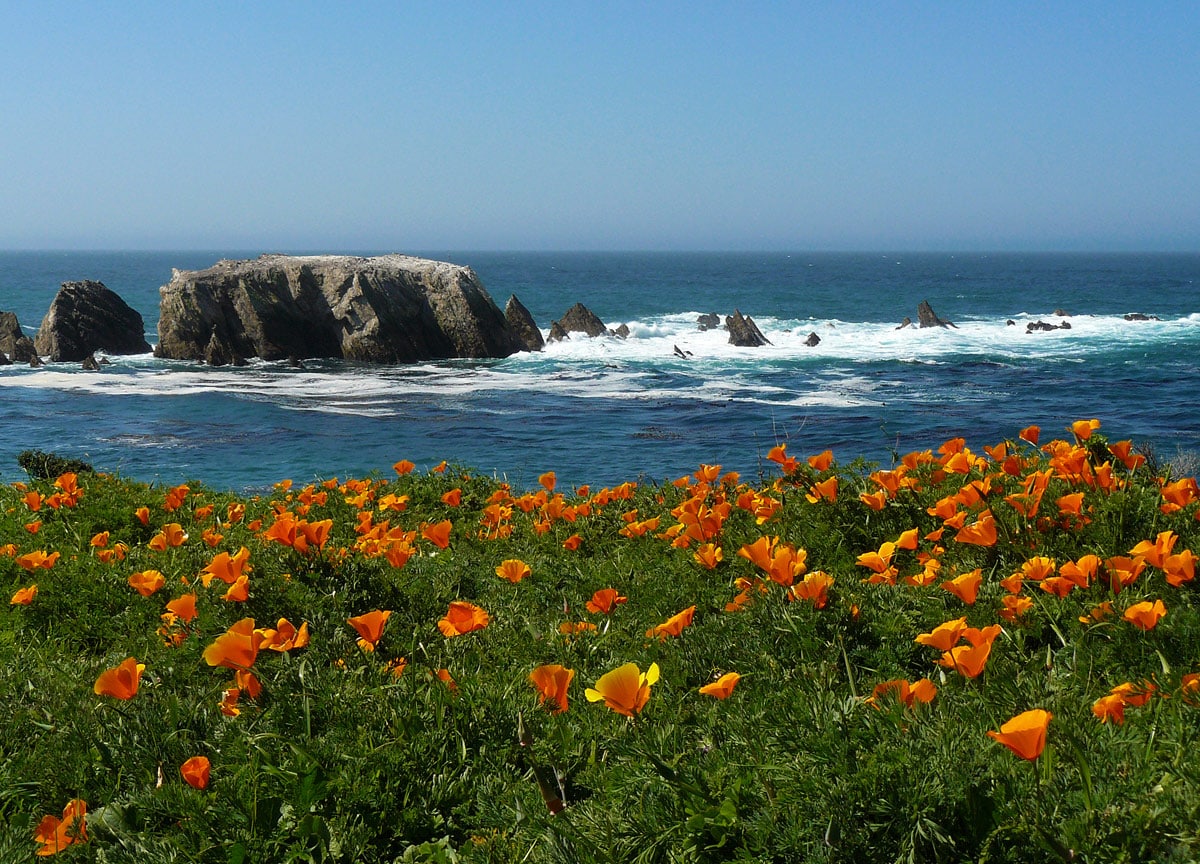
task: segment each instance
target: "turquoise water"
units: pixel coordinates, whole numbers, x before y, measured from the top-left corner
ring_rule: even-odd
[[[101,373],[85,373],[74,364],[0,368],[0,477],[16,480],[15,453],[30,446],[88,459],[99,467],[148,481],[174,483],[192,479],[235,488],[263,486],[282,478],[387,473],[400,457],[426,467],[445,458],[526,486],[551,467],[566,481],[604,483],[639,477],[669,479],[710,461],[753,475],[762,467],[761,455],[779,440],[801,455],[831,447],[843,462],[859,455],[877,461],[963,433],[976,448],[1035,422],[1054,435],[1078,417],[1099,417],[1110,434],[1148,443],[1164,456],[1200,448],[1200,308],[1198,255],[1089,255],[476,253],[435,251],[417,253],[472,266],[499,305],[516,292],[544,330],[574,302],[583,301],[611,326],[629,324],[630,339],[579,339],[502,360],[379,367],[311,360],[302,371],[259,362],[246,369],[214,369],[145,357],[119,358]],[[0,309],[14,311],[32,335],[62,280],[89,278],[102,280],[144,315],[149,342],[156,342],[158,290],[175,268],[200,269],[223,257],[252,257],[258,254],[225,250],[199,253],[0,253]],[[773,344],[756,350],[728,347],[723,331],[698,332],[696,314],[736,309],[753,316]],[[894,329],[923,299],[959,327],[955,330]],[[1071,330],[1025,334],[1027,321],[1058,321],[1057,309],[1070,312]],[[1158,321],[1125,322],[1129,311],[1156,315]],[[814,349],[802,344],[811,331],[822,337]]]

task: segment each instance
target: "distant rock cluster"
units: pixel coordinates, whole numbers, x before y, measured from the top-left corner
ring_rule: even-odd
[[[222,261],[203,271],[173,271],[171,281],[162,287],[156,357],[201,361],[211,366],[244,365],[249,357],[283,361],[300,368],[303,358],[338,358],[371,363],[402,363],[433,359],[504,357],[519,351],[542,351],[546,344],[580,336],[626,338],[631,332],[625,323],[612,329],[582,303],[576,303],[552,324],[545,340],[529,311],[514,294],[501,312],[471,268],[402,255],[372,257],[264,255],[254,260]],[[71,361],[95,372],[110,361],[97,352],[120,355],[148,353],[143,317],[100,281],[63,282],[34,339],[25,336],[14,312],[0,312],[0,365]],[[751,317],[737,309],[730,315],[703,313],[696,318],[699,331],[724,328],[735,347],[763,347],[771,344]],[[955,323],[939,317],[926,300],[917,306],[917,327],[955,328]],[[1072,329],[1065,319],[1054,325],[1040,320],[1026,324],[1026,333]],[[1129,312],[1125,321],[1157,321],[1157,316]],[[822,342],[817,332],[810,332],[803,344],[813,348]],[[674,346],[674,355],[687,360],[693,353]],[[1053,314],[1063,320],[1071,314],[1059,308]],[[914,326],[906,316],[896,329]]]

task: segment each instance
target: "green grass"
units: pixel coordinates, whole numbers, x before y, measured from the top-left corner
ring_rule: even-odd
[[[1110,461],[1120,489],[1063,476],[1073,441],[1053,454],[1010,441],[1027,465],[971,458],[968,474],[942,470],[953,450],[914,462],[904,487],[877,512],[857,497],[880,488],[860,462],[817,472],[802,461],[791,474],[699,485],[641,485],[624,501],[564,489],[561,504],[592,510],[536,531],[547,495],[511,509],[511,537],[481,540],[481,516],[500,483],[462,470],[277,489],[270,496],[247,498],[193,484],[177,509],[165,510],[171,491],[100,474],[80,474],[78,500],[31,511],[20,487],[0,490],[0,583],[12,593],[37,582],[36,599],[0,613],[0,861],[33,859],[35,826],[77,797],[88,802],[87,841],[60,852],[65,860],[218,862],[355,861],[1188,861],[1200,856],[1200,690],[1187,690],[1185,676],[1200,670],[1200,618],[1194,581],[1173,588],[1153,564],[1117,594],[1105,574],[1060,599],[1027,580],[1019,592],[1034,605],[1015,621],[1002,620],[1004,579],[1037,554],[1061,564],[1089,553],[1108,559],[1171,530],[1175,552],[1200,547],[1197,502],[1164,514],[1160,479],[1145,467],[1130,471],[1095,434],[1074,452],[1093,468]],[[264,689],[232,718],[219,709],[233,670],[206,664],[204,650],[246,616],[267,628],[280,618],[309,623],[310,644],[287,653],[260,650],[253,669]],[[807,569],[834,577],[825,607],[794,600],[737,551],[765,535],[807,551]],[[914,642],[916,635],[964,614],[971,626],[1004,625],[983,674],[973,680],[938,665],[940,651]],[[716,536],[725,560],[710,571],[670,541],[675,509],[696,492],[709,506],[730,505]],[[628,662],[662,669],[644,710],[631,720],[583,697],[603,674]],[[994,546],[966,545],[928,511],[940,500],[989,477],[991,487],[965,518],[990,508],[1000,535]],[[1044,752],[1033,762],[1020,759],[985,734],[1030,707],[1053,712]],[[356,548],[360,510],[418,535],[403,568]],[[198,576],[217,552],[250,549],[249,600],[225,602],[223,581],[203,587]],[[333,520],[328,542],[306,555],[264,536],[279,510],[309,521]],[[870,584],[856,558],[916,527],[919,549],[896,551],[897,584]],[[551,662],[574,669],[569,711],[555,715],[540,704],[528,674]],[[1145,705],[1126,707],[1124,724],[1099,722],[1092,704],[1124,681],[1158,688]],[[134,698],[118,700],[92,692],[98,675],[131,656],[146,667]],[[176,647],[157,633],[167,601],[189,590],[198,593],[198,616]],[[436,625],[454,599],[487,609],[489,627],[447,640]],[[926,677],[939,689],[930,705],[867,697],[883,681]],[[1053,471],[1036,516],[1028,519],[1006,501],[1035,470]],[[393,613],[374,652],[363,651],[346,619],[377,608]],[[1152,630],[1142,631],[1120,617],[1133,602],[1162,599],[1169,613]],[[985,577],[975,605],[967,606],[938,584],[978,566]],[[202,791],[184,784],[178,767],[195,754],[210,758],[212,782]],[[678,637],[648,638],[645,631],[694,604],[695,620]],[[134,592],[127,577],[146,568],[162,571],[168,584],[148,598]],[[588,613],[584,604],[605,586],[629,597],[609,615]],[[1087,525],[1059,516],[1057,498],[1082,490]],[[173,521],[190,535],[179,547],[154,552],[150,540]],[[743,676],[723,702],[697,691],[729,670]],[[903,581],[921,570],[918,552],[941,561],[938,579],[922,588]],[[762,525],[743,505],[755,491],[782,503]],[[528,562],[533,575],[513,585],[493,572],[508,557]],[[420,527],[446,519],[454,523],[447,550],[420,537]],[[737,579],[765,578],[745,607],[729,612]],[[806,500],[813,481],[839,477],[836,502]],[[27,572],[18,559],[35,550],[61,553],[53,567]],[[128,551],[106,563],[90,540],[102,530]],[[637,538],[618,533],[634,518],[659,517],[659,527]],[[1117,614],[1088,626],[1078,620],[1107,599]],[[409,496],[403,512],[378,510],[388,494]],[[559,625],[581,620],[598,629],[566,636]],[[46,498],[60,491],[48,478],[27,484]],[[460,507],[441,502],[453,487],[463,490]],[[201,539],[206,528],[224,535],[214,548]],[[233,504],[245,505],[245,518],[229,524]],[[567,804],[556,816],[546,802],[557,795]],[[561,545],[573,533],[583,538],[575,552]],[[401,657],[408,665],[398,678],[388,665]],[[326,497],[302,514],[301,499]],[[456,690],[434,676],[445,668]]]

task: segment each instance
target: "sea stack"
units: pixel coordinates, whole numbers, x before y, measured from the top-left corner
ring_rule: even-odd
[[[470,267],[401,255],[370,257],[265,255],[253,260],[222,261],[203,271],[174,271],[171,281],[161,288],[158,357],[237,363],[242,359],[335,358],[377,363],[401,363],[432,359],[505,357],[526,347]]]

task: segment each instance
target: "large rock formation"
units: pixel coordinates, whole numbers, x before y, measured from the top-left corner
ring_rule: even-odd
[[[506,305],[504,314],[509,326],[520,340],[525,350],[533,352],[540,351],[544,348],[545,341],[531,314],[515,295],[511,295]]]
[[[725,318],[726,327],[729,333],[729,344],[742,347],[757,347],[772,343],[763,335],[753,320],[748,316],[744,316],[736,308],[734,314]]]
[[[115,354],[136,354],[149,352],[151,347],[144,337],[144,322],[141,315],[130,307],[115,293],[99,281],[63,282],[42,323],[34,342],[38,354],[46,356],[52,361],[81,361],[97,350]]]
[[[222,261],[204,271],[174,271],[171,282],[161,288],[159,343],[155,351],[159,357],[238,363],[241,358],[260,357],[267,360],[325,357],[387,363],[432,359],[505,357],[525,347],[471,268],[401,255],[373,257],[265,255],[255,260]]]

